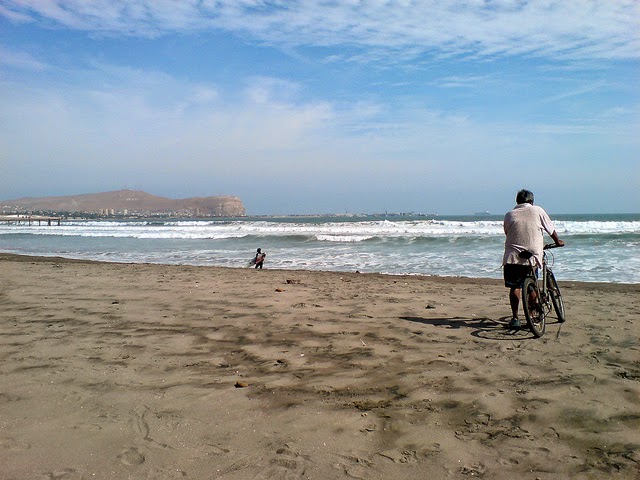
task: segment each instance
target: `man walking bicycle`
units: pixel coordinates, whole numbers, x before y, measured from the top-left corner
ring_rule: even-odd
[[[564,242],[558,236],[553,223],[548,214],[540,207],[534,205],[534,195],[530,190],[522,189],[516,195],[516,206],[505,215],[503,225],[506,238],[502,264],[505,287],[510,288],[509,297],[512,315],[508,328],[519,329],[520,325],[518,313],[521,296],[521,285],[525,278],[532,268],[529,257],[523,258],[520,253],[528,251],[532,254],[536,268],[541,268],[544,243],[544,232],[547,231],[557,246],[563,246]]]

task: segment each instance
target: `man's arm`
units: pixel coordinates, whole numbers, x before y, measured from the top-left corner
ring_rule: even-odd
[[[565,243],[563,240],[559,239],[557,232],[554,230],[550,235],[551,237],[554,241],[557,246],[561,247],[565,245]]]
[[[546,212],[540,206],[541,216],[540,218],[542,223],[543,228],[549,233],[551,237],[554,241],[557,246],[561,247],[565,245],[564,241],[560,240],[557,233],[555,229],[552,221]]]

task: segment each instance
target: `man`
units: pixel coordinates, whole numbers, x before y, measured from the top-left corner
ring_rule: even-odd
[[[523,189],[516,194],[516,207],[505,215],[503,224],[506,237],[504,256],[502,261],[505,286],[510,288],[509,299],[512,312],[512,318],[508,326],[512,329],[520,329],[520,322],[518,316],[519,305],[521,297],[521,286],[524,279],[531,270],[530,260],[521,257],[520,252],[527,251],[532,253],[536,268],[541,267],[544,243],[544,230],[550,235],[556,245],[563,246],[564,242],[559,239],[553,223],[547,213],[540,206],[534,206],[534,196],[531,191]]]
[[[266,253],[262,253],[261,248],[258,248],[254,259],[255,269],[262,269],[266,257]]]

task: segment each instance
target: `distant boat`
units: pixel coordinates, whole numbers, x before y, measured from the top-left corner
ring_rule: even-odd
[[[491,214],[488,210],[483,212],[477,212],[473,214],[476,216],[480,216],[491,215]]]

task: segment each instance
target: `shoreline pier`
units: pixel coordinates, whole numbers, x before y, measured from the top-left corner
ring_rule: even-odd
[[[0,223],[5,222],[8,224],[12,223],[21,224],[27,224],[30,226],[36,222],[37,222],[40,227],[44,221],[49,226],[56,224],[58,226],[62,225],[61,224],[62,217],[47,216],[41,215],[0,215]]]

